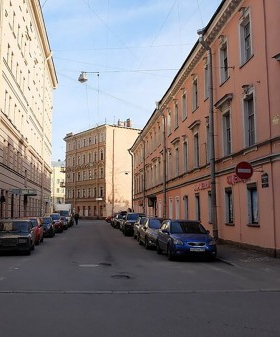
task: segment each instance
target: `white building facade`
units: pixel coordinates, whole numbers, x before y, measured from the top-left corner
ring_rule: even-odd
[[[53,91],[57,85],[57,78],[39,0],[2,0],[0,4],[0,139],[0,189],[1,196],[0,217],[16,217],[34,215],[40,215],[49,210],[51,194],[51,153]]]

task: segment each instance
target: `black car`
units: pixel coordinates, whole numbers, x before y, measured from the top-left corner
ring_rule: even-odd
[[[52,218],[50,217],[44,217],[40,219],[44,229],[44,237],[54,237],[55,233],[55,229],[53,224],[52,222]]]
[[[35,234],[32,228],[32,222],[29,220],[24,220],[11,219],[7,220],[0,220],[0,251],[15,251],[22,252],[30,256],[31,250],[34,250],[35,244]]]
[[[148,249],[154,247],[155,249],[158,235],[158,231],[160,228],[164,219],[163,218],[153,217],[146,217],[143,226],[142,225],[139,229],[138,237],[137,237],[139,244],[144,244],[145,248]]]
[[[133,234],[134,230],[134,224],[139,217],[142,216],[144,217],[146,215],[142,213],[135,213],[129,212],[123,217],[123,221],[120,224],[120,229],[123,233],[125,236],[131,234]]]

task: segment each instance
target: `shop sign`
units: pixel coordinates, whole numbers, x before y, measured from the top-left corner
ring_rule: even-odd
[[[199,191],[211,188],[211,184],[210,181],[206,181],[195,185],[194,187],[194,191]]]

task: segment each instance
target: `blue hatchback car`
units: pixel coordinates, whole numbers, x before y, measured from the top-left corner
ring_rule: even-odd
[[[164,251],[167,255],[168,259],[172,261],[175,257],[192,256],[205,256],[213,259],[216,257],[217,251],[216,243],[214,239],[198,220],[174,220],[168,219],[170,220],[164,220],[158,232],[158,236],[156,244],[157,253],[160,254]]]

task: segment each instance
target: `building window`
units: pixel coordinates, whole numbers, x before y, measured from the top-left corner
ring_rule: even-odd
[[[221,47],[220,50],[220,73],[221,79],[220,77],[221,83],[223,83],[227,80],[229,76],[228,59],[228,53],[227,42],[224,42]]]
[[[188,196],[185,195],[183,199],[184,201],[184,218],[187,219],[189,218],[189,213],[188,200]]]
[[[175,217],[176,219],[180,219],[180,201],[179,197],[176,197],[175,202]]]
[[[179,150],[177,146],[175,149],[175,176],[179,176]]]
[[[226,188],[225,191],[225,212],[226,210],[225,219],[226,223],[231,224],[233,224],[234,220],[233,213],[233,203],[232,192],[232,188]]]
[[[199,153],[199,136],[197,132],[195,135],[194,133],[194,165],[195,167],[199,167],[199,160],[200,162]]]
[[[199,220],[200,220],[200,197],[198,193],[196,194],[195,195],[195,205],[196,219]]]
[[[253,95],[249,95],[243,102],[244,106],[244,115],[245,135],[245,144],[246,146],[250,146],[254,145],[256,141],[255,136],[255,117],[254,104]]]
[[[169,198],[169,218],[171,218],[172,220],[173,216],[173,199],[171,198]]]
[[[185,91],[182,97],[182,120],[186,119],[187,117],[187,94]]]
[[[258,224],[258,193],[256,184],[248,184],[247,187],[248,208],[248,223],[251,224]]]
[[[171,116],[170,111],[168,111],[167,116],[167,136],[171,134]]]
[[[228,110],[227,112],[223,114],[223,146],[224,156],[230,155],[231,153],[231,131],[230,114]]]
[[[197,79],[196,77],[193,81],[192,89],[193,97],[193,102],[192,100],[193,105],[192,107],[194,112],[198,107],[198,84]]]
[[[177,101],[174,106],[174,127],[175,129],[178,128],[179,124],[178,107]]]
[[[213,217],[212,212],[212,202],[211,193],[209,190],[208,195],[208,221],[211,225]]]
[[[188,143],[186,140],[183,144],[183,167],[184,173],[187,173],[188,169]]]
[[[251,58],[252,54],[252,48],[251,29],[251,25],[249,12],[245,10],[242,16],[240,24],[240,38],[241,58],[241,62],[242,66],[244,64]]]

